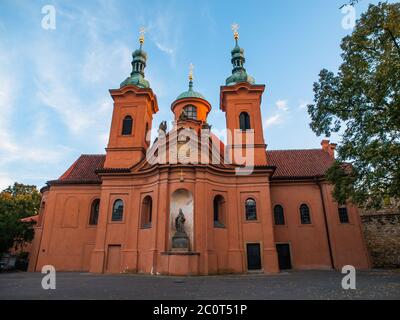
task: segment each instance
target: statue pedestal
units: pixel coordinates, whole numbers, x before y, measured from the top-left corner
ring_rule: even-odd
[[[189,251],[189,239],[186,233],[184,232],[176,232],[172,238],[172,250],[175,251]]]

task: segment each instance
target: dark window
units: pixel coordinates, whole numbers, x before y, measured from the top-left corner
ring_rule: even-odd
[[[89,222],[90,225],[97,225],[98,223],[99,208],[100,204],[100,199],[95,199],[92,203],[91,208]]]
[[[218,195],[214,197],[213,204],[214,222],[214,226],[217,227],[224,227],[223,220],[224,198],[220,195]]]
[[[123,215],[123,211],[124,205],[122,200],[119,199],[114,202],[112,214],[112,221],[122,221]]]
[[[283,225],[285,224],[284,211],[282,206],[280,205],[275,205],[274,210],[274,217],[275,225]]]
[[[246,220],[255,220],[257,219],[256,208],[256,202],[254,199],[250,198],[246,200],[245,204]]]
[[[143,228],[147,228],[151,227],[152,219],[152,200],[151,196],[147,196],[143,199],[142,204],[142,226]]]
[[[310,215],[309,208],[306,204],[302,204],[300,207],[300,210],[301,224],[311,224],[311,220]]]
[[[191,105],[188,105],[183,108],[185,109],[183,109],[188,119],[192,119],[197,120],[197,108],[195,106]]]
[[[123,119],[122,134],[123,135],[131,135],[132,131],[133,120],[131,116],[127,116]]]
[[[339,207],[338,210],[339,218],[341,223],[349,223],[349,221],[347,209],[346,207]]]
[[[250,125],[250,117],[248,113],[247,112],[243,112],[239,114],[240,128],[242,130],[247,130],[251,128]]]

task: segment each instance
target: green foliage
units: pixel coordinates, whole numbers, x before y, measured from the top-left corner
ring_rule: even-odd
[[[319,73],[319,82],[314,83],[314,103],[307,106],[311,119],[310,127],[316,134],[328,136],[337,132],[342,136],[338,146],[338,162],[328,171],[328,179],[335,185],[334,196],[340,203],[348,199],[361,206],[379,208],[385,199],[400,199],[400,38],[400,4],[379,3],[378,5],[370,5],[366,13],[362,14],[351,35],[346,36],[341,43],[343,61],[337,74],[324,69]],[[338,163],[349,162],[352,166],[351,174]]]
[[[32,240],[34,235],[33,224],[32,222],[21,222],[20,219],[30,216],[38,214],[40,205],[41,197],[35,186],[32,186],[15,183],[11,188],[11,186],[4,190],[0,194],[0,255],[13,247],[16,249],[23,246],[24,243]]]

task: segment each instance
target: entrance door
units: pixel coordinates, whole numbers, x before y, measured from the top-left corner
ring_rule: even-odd
[[[258,243],[248,243],[247,246],[247,262],[248,270],[260,270],[261,268],[261,263],[260,244]]]
[[[111,273],[120,273],[121,269],[121,246],[119,245],[109,245],[108,247],[107,260],[106,272]]]
[[[282,270],[286,269],[290,269],[293,267],[291,266],[290,249],[289,244],[285,243],[286,244],[276,244],[277,254],[278,252],[278,258],[279,268]]]

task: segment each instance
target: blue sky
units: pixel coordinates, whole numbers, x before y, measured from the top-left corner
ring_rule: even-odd
[[[338,9],[346,0],[264,1],[182,1],[34,1],[0,0],[0,190],[15,181],[42,186],[48,180],[58,178],[81,153],[104,153],[111,121],[112,103],[108,90],[117,87],[130,73],[131,52],[138,47],[138,30],[143,24],[148,30],[144,47],[148,54],[146,76],[157,96],[160,110],[154,119],[153,129],[163,120],[172,120],[170,105],[179,94],[187,89],[188,64],[194,63],[195,90],[201,92],[213,106],[208,120],[217,130],[225,127],[225,116],[219,109],[219,88],[231,73],[230,50],[235,46],[230,25],[235,22],[240,25],[239,45],[245,49],[246,62],[245,67],[258,83],[266,85],[262,103],[264,134],[269,149],[319,148],[322,137],[316,137],[309,127],[309,119],[305,105],[313,100],[312,86],[322,68],[336,70],[340,63],[340,40],[352,31],[343,29],[341,22],[345,15]],[[53,5],[56,10],[56,30],[46,30],[41,27],[43,5]],[[367,1],[362,1],[356,8],[357,17],[367,6]]]

